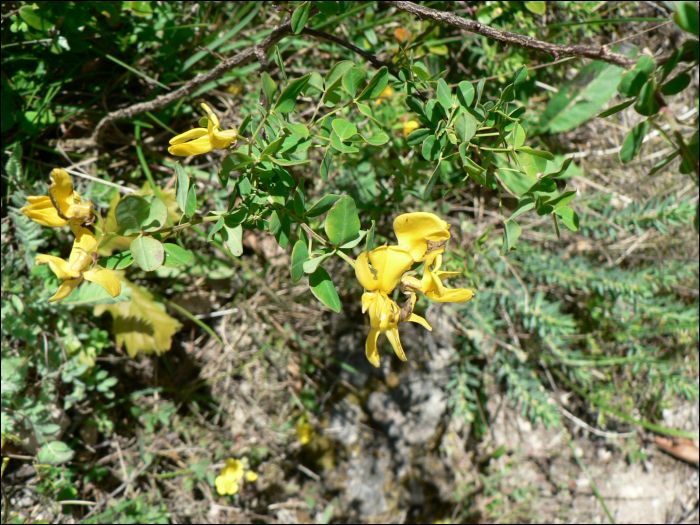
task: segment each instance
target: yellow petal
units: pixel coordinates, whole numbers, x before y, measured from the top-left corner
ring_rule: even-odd
[[[119,296],[121,292],[121,283],[115,272],[111,270],[100,268],[94,268],[83,273],[84,278],[89,281],[94,282],[100,285],[113,297]]]
[[[375,293],[367,292],[362,294],[362,314],[366,313],[375,297]]]
[[[416,262],[424,261],[429,253],[429,241],[434,250],[434,245],[443,243],[450,238],[450,234],[448,230],[450,225],[432,213],[422,212],[416,212],[398,215],[394,221],[394,230],[400,247],[410,253]]]
[[[57,277],[62,280],[70,280],[80,277],[80,271],[72,270],[68,262],[58,257],[44,254],[40,254],[35,257],[35,262],[37,265],[48,264],[50,268]]]
[[[208,136],[208,132],[206,128],[194,128],[176,136],[169,140],[169,144],[174,145],[181,144],[191,140],[194,140],[204,136]]]
[[[248,471],[245,475],[247,481],[249,482],[253,482],[257,480],[258,478],[258,474],[252,471]]]
[[[474,294],[472,290],[466,289],[445,289],[443,297],[437,296],[433,291],[426,293],[426,297],[427,297],[431,300],[438,302],[465,302],[471,300]]]
[[[399,336],[399,332],[397,327],[393,327],[388,329],[385,333],[391,344],[397,356],[403,361],[407,361],[407,359],[401,344]]]
[[[413,120],[411,120],[404,123],[404,128],[403,133],[404,137],[408,137],[408,135],[420,127],[420,125],[417,121]]]
[[[233,141],[237,139],[238,135],[237,130],[233,129],[222,131],[215,129],[209,134],[212,145],[216,148],[221,149],[225,149],[229,147]]]
[[[49,196],[31,196],[26,199],[31,203],[19,210],[32,220],[43,226],[50,227],[61,227],[66,225],[69,221],[59,216],[57,211]]]
[[[401,276],[410,269],[413,263],[413,258],[408,252],[395,246],[384,246],[370,252],[369,257],[373,267],[379,272],[380,290],[389,293],[394,290],[398,283]]]
[[[76,279],[66,280],[59,286],[57,291],[52,298],[50,298],[48,302],[54,302],[65,298],[70,295],[81,282],[84,278],[80,277]]]
[[[213,148],[209,136],[207,135],[192,141],[182,144],[173,145],[168,148],[168,152],[172,155],[177,156],[191,156],[210,152]]]
[[[59,216],[63,215],[63,218],[72,218],[67,215],[69,207],[75,203],[73,187],[69,174],[64,170],[56,168],[52,171],[50,176],[53,181],[49,188],[49,193],[55,206],[57,206]]]
[[[406,322],[414,322],[420,324],[424,327],[430,331],[432,331],[432,327],[431,326],[427,321],[427,320],[420,316],[414,313],[410,313],[412,314],[406,319]]]
[[[356,278],[365,289],[371,291],[378,289],[379,282],[377,273],[372,271],[369,265],[369,258],[367,252],[362,252],[356,260],[355,265]],[[364,294],[363,296],[363,313],[366,311]]]
[[[372,329],[368,335],[366,342],[366,354],[367,358],[371,364],[378,368],[380,363],[378,350],[377,347],[377,341],[380,331],[379,329]]]

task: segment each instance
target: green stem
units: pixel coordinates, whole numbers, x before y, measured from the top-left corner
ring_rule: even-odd
[[[220,338],[214,331],[214,330],[205,323],[199,319],[198,319],[186,309],[176,303],[164,298],[164,302],[185,316],[207,332],[209,334],[221,345],[223,346],[223,342]]]
[[[162,195],[159,188],[156,184],[154,180],[149,167],[146,161],[143,151],[141,147],[141,128],[140,124],[136,124],[135,127],[136,149],[138,158],[148,180],[155,194],[158,198],[162,200]]]
[[[252,147],[254,143],[255,139],[262,128],[266,122],[268,118],[268,114],[264,114],[262,119],[258,127],[255,131],[250,140],[248,144],[248,154],[250,155]]]
[[[342,259],[346,261],[354,270],[355,267],[355,261],[352,259],[347,255],[338,249],[335,253],[337,255]]]

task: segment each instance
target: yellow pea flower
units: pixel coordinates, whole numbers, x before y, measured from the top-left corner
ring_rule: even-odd
[[[431,253],[444,252],[446,242],[451,236],[449,232],[449,224],[432,213],[422,212],[400,214],[395,218],[393,226],[400,248],[410,253],[416,263],[424,261]]]
[[[220,495],[235,495],[239,490],[239,482],[244,475],[244,470],[243,463],[239,460],[231,458],[225,459],[226,466],[222,469],[221,474],[215,479],[215,483],[217,491]]]
[[[406,139],[413,131],[414,131],[420,127],[420,123],[415,120],[409,120],[411,121],[406,121],[404,124],[403,134]]]
[[[356,276],[358,280],[367,291],[362,295],[362,311],[369,313],[371,329],[366,341],[366,354],[369,361],[375,366],[379,367],[379,355],[377,347],[378,334],[384,332],[389,340],[397,356],[405,362],[407,359],[399,338],[398,322],[416,322],[431,330],[432,329],[425,319],[413,313],[413,307],[415,303],[415,296],[402,308],[392,299],[388,296],[394,289],[405,272],[409,270],[414,261],[410,253],[396,246],[382,246],[368,253],[364,252],[358,257],[355,263]]]
[[[414,294],[416,292],[424,293],[429,299],[438,302],[465,302],[471,300],[473,296],[473,291],[468,289],[449,289],[445,288],[442,282],[443,279],[460,274],[461,272],[440,270],[443,260],[443,255],[439,252],[433,252],[428,257],[425,263],[423,271],[423,278],[420,280],[412,276],[403,276],[401,280],[401,292]]]
[[[37,255],[35,261],[37,265],[47,264],[58,278],[64,281],[49,302],[53,302],[66,298],[84,279],[101,285],[113,297],[117,297],[121,292],[121,284],[115,272],[107,269],[94,267],[95,255],[99,244],[91,231],[81,226],[71,223],[71,228],[76,236],[68,261],[55,256],[41,254]]]
[[[77,222],[88,222],[93,212],[93,205],[89,202],[84,202],[80,195],[74,190],[69,174],[65,171],[59,168],[52,170],[50,177],[52,182],[49,188],[49,196],[31,196],[27,198],[29,205],[21,208],[20,212],[39,224],[48,227],[61,227],[73,220]]]
[[[392,87],[389,85],[387,85],[377,98],[374,103],[376,107],[377,106],[380,105],[382,100],[384,99],[388,99],[392,98],[394,93]]]
[[[201,127],[192,129],[174,137],[169,142],[171,145],[168,150],[171,155],[180,156],[191,156],[210,152],[213,148],[220,149],[226,149],[238,138],[238,134],[235,128],[223,131],[219,130],[220,123],[218,118],[209,107],[207,104],[203,103],[201,105],[207,115],[208,124],[207,128]]]

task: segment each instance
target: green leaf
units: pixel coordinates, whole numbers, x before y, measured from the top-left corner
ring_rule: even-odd
[[[306,212],[306,216],[311,218],[319,216],[325,213],[329,210],[341,199],[341,195],[331,194],[327,194],[318,201]]]
[[[331,171],[332,161],[332,155],[329,148],[325,152],[323,160],[320,166],[320,176],[322,181],[326,182]]]
[[[297,98],[310,79],[311,75],[309,74],[292,81],[286,86],[280,95],[273,110],[279,113],[291,113],[294,109]]]
[[[355,236],[350,239],[346,240],[344,243],[339,246],[342,249],[350,249],[355,247],[364,239],[367,234],[367,230],[360,230]]]
[[[270,217],[270,226],[269,231],[277,240],[281,248],[287,248],[291,234],[291,220],[288,215],[277,210],[274,210]]]
[[[34,29],[45,32],[52,28],[55,24],[45,16],[48,10],[47,5],[43,5],[43,9],[35,4],[30,5],[25,5],[19,8],[19,14],[22,20]]]
[[[166,243],[163,245],[165,252],[165,257],[163,265],[167,267],[178,267],[189,263],[193,254],[174,243]]]
[[[429,161],[433,162],[439,159],[444,148],[446,144],[446,136],[444,133],[438,140],[433,134],[427,138],[423,144],[422,149],[422,154],[425,159]]]
[[[682,73],[666,83],[661,87],[661,93],[665,95],[673,95],[678,93],[684,90],[690,83],[691,78],[688,74]]]
[[[57,465],[65,463],[71,460],[75,453],[65,442],[59,441],[53,441],[44,444],[39,451],[37,458],[39,463],[44,464]]]
[[[325,221],[324,228],[327,235],[330,241],[333,245],[339,245],[343,242],[355,236],[361,228],[361,224],[354,200],[349,196],[346,195],[337,201],[329,211]]]
[[[474,98],[475,92],[474,88],[471,82],[465,81],[461,81],[457,88],[457,98],[461,106],[466,108],[470,106]]]
[[[278,88],[275,82],[272,78],[267,72],[263,72],[261,76],[262,86],[263,92],[265,96],[266,104],[267,109],[272,102],[274,96],[278,89]]]
[[[509,84],[503,89],[499,98],[500,103],[501,102],[509,102],[513,101],[515,97],[513,84]]]
[[[639,152],[642,146],[643,140],[647,133],[649,125],[647,120],[636,125],[628,134],[625,138],[620,153],[620,159],[622,163],[626,163],[632,160]]]
[[[631,98],[630,100],[623,102],[612,107],[600,113],[596,118],[604,118],[617,113],[628,107],[633,104],[636,100]]]
[[[440,168],[440,162],[438,162],[429,179],[423,191],[422,199],[427,200],[430,198],[432,191],[436,183],[439,176]]]
[[[523,213],[532,209],[535,207],[535,197],[531,194],[525,194],[519,201],[510,218],[511,221],[516,218]]]
[[[573,157],[565,159],[561,166],[558,170],[546,174],[541,178],[548,178],[555,179],[565,174],[573,161]]]
[[[186,202],[190,184],[190,180],[184,169],[178,161],[175,163],[176,181],[177,179],[176,195],[176,200],[181,211],[184,213],[186,208]],[[222,183],[222,187],[226,187],[226,183]],[[225,180],[228,181],[228,173]]]
[[[387,143],[390,138],[386,133],[380,131],[376,133],[371,137],[367,137],[360,135],[365,141],[367,143],[373,146],[380,146]]]
[[[479,105],[485,83],[485,78],[481,78],[483,79],[480,79],[475,90],[476,92],[476,97],[474,105],[475,108]]]
[[[302,268],[304,273],[311,274],[315,272],[321,265],[324,262],[333,255],[333,252],[329,252],[324,254],[319,257],[311,258],[306,261],[302,264]]]
[[[365,72],[360,69],[355,67],[350,67],[343,76],[342,84],[345,89],[352,98],[354,98],[361,85],[363,84],[366,78]]]
[[[341,303],[336,290],[330,277],[326,270],[320,266],[314,273],[309,276],[309,285],[312,292],[317,299],[332,310],[339,313],[341,310]]]
[[[340,138],[335,130],[330,134],[330,141],[332,146],[337,150],[342,153],[355,153],[359,151],[357,147],[345,145]]]
[[[464,112],[459,115],[455,121],[454,126],[455,131],[460,139],[460,142],[469,142],[473,137],[476,132],[478,124],[474,116],[467,112]]]
[[[553,213],[559,216],[562,222],[572,231],[578,231],[579,227],[579,220],[578,216],[573,209],[568,206],[561,206],[563,207],[556,208]]]
[[[336,118],[332,123],[333,130],[335,131],[341,140],[347,140],[357,133],[357,127],[353,124],[345,120],[340,118]]]
[[[196,211],[197,205],[196,187],[193,183],[189,189],[185,210],[186,217],[192,217]]]
[[[150,205],[148,218],[141,224],[142,230],[148,232],[156,231],[163,227],[167,221],[168,215],[168,208],[164,201],[157,197],[153,196]]]
[[[406,139],[408,145],[413,146],[419,145],[424,143],[427,138],[432,135],[433,131],[429,129],[425,128],[419,128],[410,133]]]
[[[437,100],[440,104],[445,110],[449,114],[452,108],[453,101],[451,91],[444,79],[439,79],[436,92]]]
[[[693,34],[697,37],[699,36],[699,11],[697,2],[693,1],[676,1],[675,4],[677,11],[673,16],[674,19],[679,26],[684,30]]]
[[[307,261],[309,257],[308,248],[304,240],[298,240],[295,244],[293,249],[290,268],[291,278],[293,282],[298,282],[304,274],[303,264]]]
[[[661,170],[672,161],[681,153],[678,149],[671,154],[653,166],[648,175],[651,176],[655,174]]]
[[[522,146],[518,148],[517,147],[517,151],[529,154],[533,156],[541,158],[546,160],[553,161],[555,156],[550,152],[541,150],[536,150],[526,146]]]
[[[341,91],[342,79],[345,72],[354,66],[354,63],[350,61],[342,61],[335,64],[327,74],[325,80],[325,93],[322,100],[325,105],[329,107],[333,107],[341,100]]]
[[[369,118],[376,124],[379,126],[383,125],[376,119],[374,117],[371,109],[368,105],[357,102],[356,101],[356,105],[359,111],[365,116]]]
[[[376,222],[375,220],[372,220],[372,225],[368,231],[366,238],[365,249],[364,251],[369,252],[374,249],[374,238]]]
[[[142,197],[134,195],[128,195],[119,201],[115,210],[115,215],[118,227],[117,232],[121,235],[127,236],[139,232],[141,225],[148,219],[149,215],[150,203]]]
[[[303,124],[293,124],[285,121],[285,125],[289,130],[289,131],[295,135],[304,138],[302,139],[307,139],[309,136],[309,131],[307,127]]]
[[[134,259],[129,250],[98,259],[97,264],[107,269],[116,270],[124,269],[130,266],[134,261]]]
[[[429,121],[433,124],[437,124],[443,117],[443,113],[442,106],[434,99],[430,99],[425,105],[425,114]]]
[[[260,154],[261,158],[266,155],[273,156],[281,149],[285,139],[285,137],[280,137],[268,144]]]
[[[302,91],[302,94],[307,97],[315,97],[319,94],[323,92],[323,87],[324,83],[323,78],[320,74],[314,71],[311,74],[309,81],[305,87]]]
[[[224,222],[224,229],[220,232],[225,245],[231,253],[233,255],[237,257],[241,256],[243,252],[243,245],[242,240],[243,228],[241,224],[230,225]]]
[[[655,62],[650,56],[642,55],[638,60],[635,68],[624,73],[618,85],[618,92],[624,97],[636,97],[639,93],[642,87],[649,77],[654,72],[655,66]]]
[[[524,7],[529,11],[533,13],[533,14],[542,15],[546,12],[546,1],[524,1]]]
[[[338,2],[334,1],[316,1],[315,3],[318,7],[320,12],[326,16],[330,16],[334,15],[338,13]]]
[[[154,271],[163,265],[165,254],[164,248],[162,243],[156,239],[150,236],[140,235],[132,241],[130,247],[131,253],[139,267],[145,271]]]
[[[207,237],[207,242],[212,242],[212,240],[214,236],[222,227],[223,229],[225,217],[221,215],[215,224],[212,228],[211,228]]]
[[[515,72],[513,85],[516,86],[527,80],[528,76],[527,66],[522,66]],[[538,2],[543,4],[545,2]]]
[[[577,190],[569,191],[563,193],[559,196],[548,201],[547,200],[547,204],[551,206],[556,209],[556,208],[561,207],[567,204],[573,200],[576,196]]]
[[[640,114],[646,116],[650,116],[655,114],[659,111],[660,107],[656,97],[656,83],[653,78],[645,83],[640,92],[637,102],[634,107],[635,111]]]
[[[427,81],[432,78],[428,70],[425,65],[421,62],[415,62],[411,67],[411,69],[418,78],[423,81]]]
[[[517,240],[521,236],[522,230],[518,223],[511,219],[510,219],[505,222],[504,226],[504,236],[503,245],[499,255],[506,255],[509,250],[514,246]]]
[[[309,18],[310,6],[311,5],[309,1],[306,1],[297,7],[292,15],[291,26],[294,34],[300,34],[303,30]]]
[[[357,99],[358,100],[369,100],[378,97],[384,90],[389,82],[389,71],[384,65],[376,72],[365,88]]]

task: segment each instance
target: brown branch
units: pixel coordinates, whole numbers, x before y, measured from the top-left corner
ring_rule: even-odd
[[[448,12],[433,9],[406,1],[382,1],[380,2],[412,14],[421,19],[427,18],[444,23],[478,34],[505,44],[514,45],[550,54],[556,59],[562,56],[573,56],[584,57],[605,62],[629,69],[635,66],[636,61],[623,55],[611,52],[604,46],[568,45],[554,44],[538,40],[529,36],[521,35],[490,27],[475,21],[458,16]]]
[[[275,28],[260,44],[252,46],[229,58],[224,60],[208,72],[199,74],[176,90],[162,95],[152,100],[135,104],[109,113],[99,121],[90,137],[81,139],[68,139],[61,143],[67,149],[90,148],[98,147],[101,142],[102,135],[108,125],[118,120],[129,118],[147,111],[152,111],[160,109],[195,91],[198,87],[215,80],[230,70],[257,58],[287,35],[292,34],[291,19]],[[264,68],[267,63],[263,63]]]

